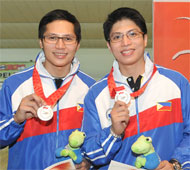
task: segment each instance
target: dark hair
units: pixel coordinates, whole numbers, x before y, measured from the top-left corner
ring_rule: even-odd
[[[147,34],[147,29],[146,25],[145,20],[141,14],[136,10],[132,8],[124,7],[123,8],[119,8],[115,10],[111,13],[109,14],[107,19],[106,20],[103,25],[104,33],[105,40],[109,42],[109,38],[111,30],[113,26],[116,22],[121,20],[124,19],[129,19],[133,21],[141,30],[144,34]]]
[[[44,33],[46,30],[46,26],[47,24],[52,22],[56,20],[65,20],[69,22],[73,23],[74,27],[74,31],[76,35],[78,43],[79,41],[80,43],[81,37],[81,27],[79,22],[74,15],[73,15],[67,11],[65,10],[57,9],[52,11],[51,11],[44,16],[41,20],[39,24],[38,33],[38,37],[39,39],[43,39]]]

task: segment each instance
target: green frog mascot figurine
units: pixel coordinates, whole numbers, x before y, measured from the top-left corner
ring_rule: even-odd
[[[56,149],[56,156],[57,158],[66,157],[70,157],[73,161],[74,163],[79,164],[82,162],[83,158],[81,152],[80,147],[83,143],[86,136],[85,137],[85,133],[77,130],[73,131],[69,137],[69,142],[64,149],[63,147]]]
[[[144,167],[145,168],[151,170],[155,169],[160,163],[160,159],[157,153],[156,153],[152,144],[152,140],[151,137],[146,137],[143,135],[142,134],[132,146],[131,148],[134,153],[136,154],[140,154],[141,155],[137,157],[135,162],[135,166],[138,168]]]

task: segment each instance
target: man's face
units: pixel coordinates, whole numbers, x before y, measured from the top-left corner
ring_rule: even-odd
[[[140,28],[131,20],[127,19],[122,19],[114,24],[111,30],[110,34],[110,38],[118,34],[122,34],[124,35],[121,41],[117,42],[112,42],[111,40],[109,44],[108,42],[107,45],[110,50],[113,54],[117,61],[118,61],[120,68],[123,67],[137,64],[138,66],[138,63],[144,63],[144,50],[147,44],[147,35],[145,34],[143,39],[143,33],[142,33]],[[126,36],[126,34],[131,35],[131,36],[136,34],[137,32],[137,37],[133,39],[128,39],[130,38]]]
[[[59,38],[57,41],[53,42],[55,40],[51,40],[55,37],[74,37],[76,40],[76,36],[74,32],[74,25],[71,23],[65,20],[56,20],[46,25],[46,30],[44,34],[44,36],[49,36],[49,40],[46,39],[40,40],[40,47],[43,48],[45,55],[46,59],[44,63],[45,68],[51,73],[54,69],[57,69],[64,68],[68,70],[75,55],[75,54],[79,47],[80,46],[77,41],[71,44],[67,44],[62,40],[64,39]],[[49,41],[50,39],[50,43]]]

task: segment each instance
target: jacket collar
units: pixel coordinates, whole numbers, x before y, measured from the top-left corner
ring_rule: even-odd
[[[38,55],[36,59],[36,68],[40,76],[53,79],[55,78],[49,74],[49,73],[43,65],[42,63],[45,61],[45,55],[43,51],[41,51]],[[77,57],[74,57],[73,61],[72,62],[70,71],[67,75],[67,76],[63,78],[63,80],[67,78],[68,77],[72,76],[74,74],[78,71],[80,67],[80,63]]]
[[[154,65],[150,58],[149,54],[146,52],[144,53],[145,67],[145,73],[143,75],[143,80],[141,85],[143,85],[150,77],[153,71]],[[114,60],[113,65],[114,70],[113,73],[114,79],[116,83],[127,84],[126,80],[125,80],[123,75],[121,73],[119,69],[119,65],[117,61],[118,60]]]

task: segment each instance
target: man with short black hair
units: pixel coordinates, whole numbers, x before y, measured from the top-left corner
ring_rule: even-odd
[[[104,35],[109,49],[115,58],[111,71],[99,81],[91,87],[85,98],[84,107],[84,116],[82,129],[87,135],[83,148],[85,155],[92,163],[96,167],[101,170],[108,169],[111,160],[113,160],[134,166],[137,156],[132,152],[131,147],[138,137],[142,135],[152,138],[153,145],[157,153],[160,157],[161,161],[156,170],[177,170],[181,169],[180,162],[184,168],[188,166],[190,158],[190,85],[187,79],[179,73],[154,64],[150,59],[149,54],[144,51],[147,44],[147,30],[145,21],[141,14],[135,9],[124,7],[115,10],[109,14],[107,19],[104,24]]]
[[[67,146],[69,136],[73,130],[80,129],[83,117],[83,100],[89,88],[95,81],[91,77],[79,70],[80,63],[75,55],[80,46],[81,34],[81,29],[78,20],[71,14],[67,11],[58,9],[48,12],[41,20],[39,26],[39,36],[40,46],[43,50],[38,55],[34,66],[13,75],[4,81],[0,94],[0,127],[1,131],[0,136],[0,144],[1,148],[9,145],[9,152],[8,169],[44,169],[60,161],[55,155],[56,148]],[[89,169],[89,163],[85,160],[76,166],[77,169]]]

